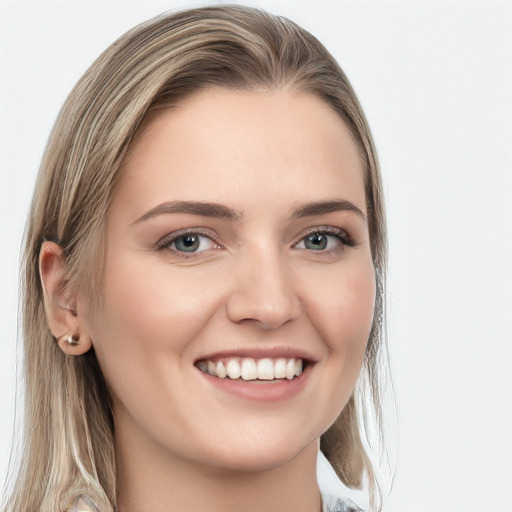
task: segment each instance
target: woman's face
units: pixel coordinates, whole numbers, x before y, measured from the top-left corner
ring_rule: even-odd
[[[199,92],[153,120],[137,137],[124,164],[106,220],[105,265],[102,287],[104,300],[100,313],[84,300],[78,301],[85,329],[89,333],[112,395],[118,448],[136,447],[143,453],[180,461],[238,470],[261,470],[285,464],[316,440],[332,424],[351,395],[362,362],[373,316],[375,284],[366,218],[363,172],[357,149],[339,116],[317,97],[283,90],[268,92],[236,92],[218,89]]]

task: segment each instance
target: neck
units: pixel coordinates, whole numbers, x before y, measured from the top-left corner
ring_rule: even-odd
[[[131,446],[126,451],[121,446],[117,446],[118,462],[118,496],[119,512],[196,512],[203,509],[212,512],[279,512],[291,510],[295,512],[318,512],[321,508],[321,501],[316,476],[317,442],[312,442],[304,450],[291,460],[280,466],[258,471],[240,471],[209,466],[174,458],[158,449],[153,453],[148,452],[147,447]]]

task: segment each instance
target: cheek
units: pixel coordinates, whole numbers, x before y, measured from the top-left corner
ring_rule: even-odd
[[[325,399],[332,404],[337,404],[333,411],[333,422],[347,401],[352,393],[362,365],[373,320],[376,288],[374,268],[371,260],[367,262],[358,262],[347,271],[340,272],[338,276],[331,281],[332,285],[323,294],[323,299],[316,298],[312,307],[317,320],[313,320],[328,352],[324,367],[325,371],[324,387],[325,391]]]
[[[310,288],[318,293],[309,293],[308,311],[311,323],[319,335],[326,350],[324,358],[319,362],[318,383],[317,389],[323,390],[315,398],[315,409],[312,413],[323,419],[316,434],[321,435],[333,424],[352,395],[362,365],[373,320],[376,287],[374,270],[371,259],[367,262],[357,262],[349,268],[345,267],[330,273],[330,279],[323,281],[327,284],[320,291],[318,287]]]
[[[142,256],[138,254],[117,260],[107,260],[103,293],[103,306],[100,311],[88,313],[87,323],[102,370],[113,391],[122,391],[117,387],[127,385],[136,378],[142,386],[152,373],[154,377],[163,372],[162,366],[172,366],[175,371],[185,358],[191,343],[200,332],[215,308],[215,297],[204,293],[204,277],[190,272],[185,272],[186,278],[180,277],[183,273],[171,272],[169,265],[161,264],[149,265]]]
[[[345,283],[346,295],[345,293],[339,307],[340,314],[336,317],[338,321],[333,322],[333,326],[337,331],[334,336],[336,340],[344,340],[344,344],[361,354],[365,352],[366,347],[373,321],[375,305],[375,295],[376,291],[374,271],[372,266],[368,272],[362,272],[361,276],[348,277]]]
[[[128,332],[129,338],[145,339],[147,349],[160,344],[167,345],[170,339],[179,338],[196,327],[200,329],[202,316],[201,311],[205,314],[213,298],[205,294],[205,285],[204,276],[195,271],[172,272],[172,267],[164,262],[147,262],[147,255],[126,256],[122,262],[110,262],[104,287],[104,299],[106,310],[105,323],[109,331]]]
[[[334,353],[343,353],[349,356],[353,353],[358,359],[362,359],[366,346],[373,321],[376,287],[374,270],[372,262],[361,262],[346,271],[341,272],[330,280],[330,286],[324,288],[321,294],[317,294],[311,301],[311,308],[316,319],[317,327],[330,351]]]

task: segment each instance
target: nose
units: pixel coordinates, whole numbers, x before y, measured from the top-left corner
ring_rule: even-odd
[[[301,302],[296,292],[296,284],[291,271],[284,258],[277,250],[273,253],[263,249],[251,253],[238,264],[231,277],[234,283],[232,292],[228,300],[227,309],[228,316],[231,321],[237,323],[252,321],[263,329],[276,329],[283,325],[300,317],[302,310]]]

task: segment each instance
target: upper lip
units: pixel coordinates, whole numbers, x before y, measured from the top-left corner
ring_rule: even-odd
[[[294,347],[286,346],[276,346],[272,347],[259,347],[247,348],[227,349],[211,352],[197,358],[196,362],[207,360],[236,357],[260,359],[267,358],[275,359],[280,358],[294,358],[313,363],[317,362],[318,359],[309,352]]]

